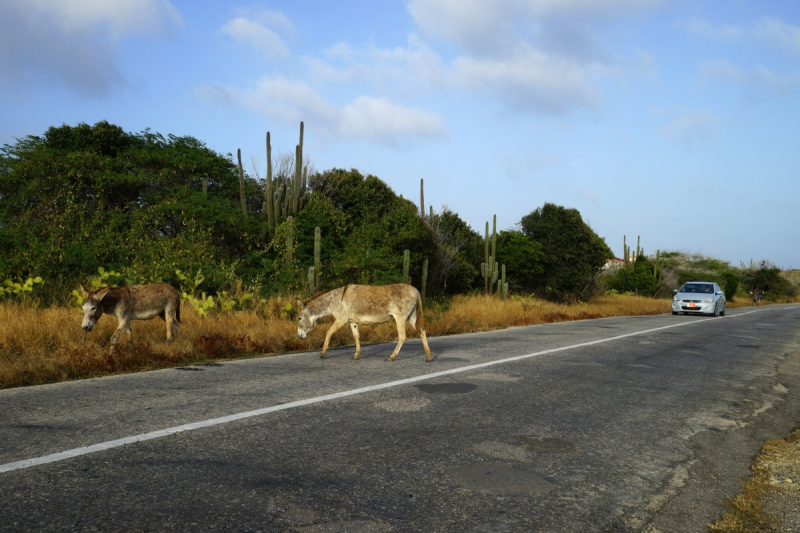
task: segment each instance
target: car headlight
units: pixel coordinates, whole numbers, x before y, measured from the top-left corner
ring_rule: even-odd
[[[712,297],[702,300],[706,303],[710,303],[714,301],[714,298]]]
[[[673,301],[680,301],[680,298],[678,296],[674,296],[673,299]]]

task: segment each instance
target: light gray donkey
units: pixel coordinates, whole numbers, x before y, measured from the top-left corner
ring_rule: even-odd
[[[396,358],[406,338],[405,323],[410,323],[420,334],[426,355],[426,361],[431,361],[431,355],[424,326],[422,300],[419,291],[410,284],[396,284],[384,286],[348,285],[315,296],[303,302],[297,300],[302,310],[299,316],[298,336],[304,340],[319,318],[330,315],[334,315],[334,323],[327,332],[320,357],[325,358],[333,333],[349,322],[356,345],[356,351],[352,359],[358,359],[361,352],[358,324],[373,325],[382,323],[394,318],[398,332],[398,342],[393,352],[386,360],[390,361]]]

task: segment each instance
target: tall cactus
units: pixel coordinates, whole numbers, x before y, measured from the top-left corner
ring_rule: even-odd
[[[423,223],[425,222],[425,213],[424,190],[424,179],[420,178],[420,216]]]
[[[307,278],[310,294],[312,295],[316,294],[317,290],[316,291],[315,267],[311,266],[308,270],[308,280]]]
[[[270,135],[269,130],[266,134],[266,145],[267,167],[267,171],[265,189],[265,210],[267,219],[268,231],[270,234],[275,230],[276,222],[276,218],[274,206],[273,176]]]
[[[319,292],[321,285],[321,229],[317,227],[315,228],[314,245],[314,269],[315,273],[314,282],[314,292]]]
[[[502,299],[506,299],[507,296],[508,284],[506,281],[506,266],[503,264],[501,268],[502,275],[501,280],[501,284],[500,286],[501,290],[500,294]]]
[[[291,264],[293,262],[294,242],[294,220],[292,216],[288,216],[287,221],[288,225],[287,229],[286,246],[286,260],[287,264]]]
[[[427,280],[428,272],[428,266],[429,262],[427,257],[423,260],[422,273],[421,296],[424,301],[425,297]]]
[[[291,212],[294,213],[299,212],[301,190],[303,159],[303,148],[304,124],[301,120],[300,129],[299,143],[296,147],[295,154],[295,174],[292,186],[292,193]]]
[[[409,279],[410,259],[410,250],[406,249],[404,252],[403,269],[403,283],[407,283]]]
[[[497,279],[498,269],[496,258],[496,215],[494,215],[493,220],[491,243],[492,252],[489,256],[489,224],[487,220],[485,227],[485,262],[481,264],[481,273],[485,281],[485,293],[489,296],[492,292],[492,288]]]
[[[247,209],[245,199],[245,192],[244,177],[241,156],[241,149],[237,149],[238,165],[239,176],[240,194],[240,199],[242,212],[245,216],[247,213]]]

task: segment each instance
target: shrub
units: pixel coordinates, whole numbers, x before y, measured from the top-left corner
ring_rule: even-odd
[[[535,291],[549,299],[563,301],[585,300],[597,290],[597,279],[606,262],[614,254],[602,239],[583,221],[579,211],[548,203],[522,218],[520,224],[525,235],[541,244],[543,256],[542,262],[543,272],[532,279]]]

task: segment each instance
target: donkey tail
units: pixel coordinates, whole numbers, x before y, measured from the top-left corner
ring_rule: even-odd
[[[181,302],[180,297],[177,302],[175,315],[175,319],[179,324],[181,323],[180,314],[180,310]]]
[[[418,331],[425,333],[425,325],[422,300],[421,295],[418,291],[417,298],[417,316],[415,328]]]

